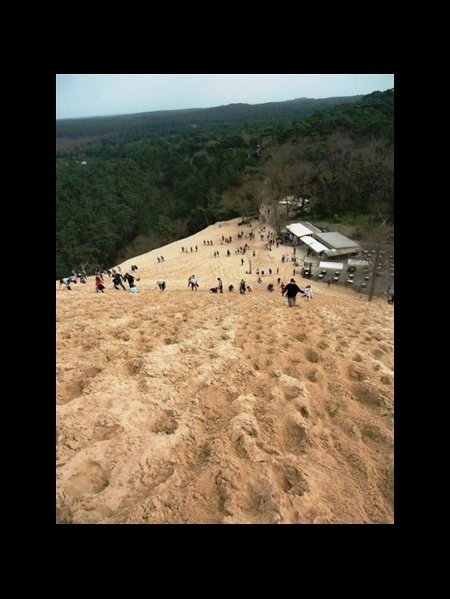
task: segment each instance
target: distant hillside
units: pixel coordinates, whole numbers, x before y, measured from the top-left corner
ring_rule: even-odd
[[[264,121],[287,120],[307,117],[319,111],[327,110],[339,105],[353,103],[358,101],[364,96],[352,96],[348,97],[336,97],[321,99],[302,98],[281,102],[273,102],[254,105],[240,103],[204,109],[190,109],[162,111],[115,116],[56,120],[56,133],[57,139],[101,136],[119,133],[145,131],[158,129],[169,126],[209,125],[218,124],[244,123],[249,124]]]
[[[392,219],[394,202],[393,132],[394,90],[372,93],[358,101],[352,98],[331,108],[330,102],[346,99],[310,100],[305,99],[257,106],[235,105],[203,110],[175,111],[109,118],[59,122],[60,145],[56,155],[56,195],[57,277],[65,276],[75,267],[83,263],[90,272],[190,235],[217,221],[255,214],[261,202],[274,207],[275,218],[278,201],[289,194],[309,199],[308,218],[333,219],[343,216],[369,215],[375,219]],[[293,117],[297,106],[312,108],[322,102],[322,110],[307,117]],[[272,119],[262,116],[271,113]]]

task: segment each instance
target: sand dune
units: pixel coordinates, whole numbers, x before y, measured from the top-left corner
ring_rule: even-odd
[[[133,264],[139,265],[139,294],[114,290],[108,279],[106,293],[96,294],[92,276],[87,285],[73,285],[72,291],[57,288],[57,522],[69,523],[393,523],[393,307],[378,298],[370,302],[348,289],[312,282],[316,297],[309,302],[300,297],[292,309],[278,291],[268,294],[265,286],[280,276],[286,283],[292,275],[293,263],[281,264],[281,255],[293,253],[284,245],[267,252],[254,223],[257,241],[236,238],[238,231],[250,232],[235,220],[214,225],[190,237],[122,263],[122,274]],[[234,249],[247,242],[256,253],[249,276],[248,256],[234,255]],[[241,297],[237,287],[242,276],[255,290]],[[201,287],[194,293],[186,285],[190,274],[197,274]],[[219,276],[225,285],[224,295],[209,293]],[[274,270],[259,286],[255,269]],[[167,289],[161,293],[155,283],[160,278],[167,281]],[[233,235],[233,243],[221,246],[222,235]],[[181,245],[195,250],[183,255]],[[205,246],[202,240],[213,240],[214,246]],[[236,288],[232,294],[226,288],[231,282]],[[307,282],[297,275],[301,287]],[[165,263],[156,262],[162,254]]]

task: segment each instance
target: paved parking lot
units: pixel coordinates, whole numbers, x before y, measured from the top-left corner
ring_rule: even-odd
[[[337,258],[334,262],[344,264],[343,270],[338,270],[331,268],[321,269],[318,262],[324,261],[333,262],[328,259],[321,260],[316,256],[307,256],[305,251],[296,247],[297,261],[296,271],[305,278],[309,278],[315,281],[350,287],[360,293],[369,294],[375,276],[374,294],[382,296],[388,294],[394,287],[394,257],[393,252],[385,251],[380,251],[378,262],[375,265],[376,249],[366,249],[356,256]],[[369,267],[348,267],[348,258],[359,260],[364,260],[369,263]],[[303,274],[310,269],[311,275]]]

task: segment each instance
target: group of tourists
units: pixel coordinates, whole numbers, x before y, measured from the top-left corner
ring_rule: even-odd
[[[137,275],[138,265],[132,264],[129,271],[122,275],[120,267],[109,269],[98,268],[95,275],[95,287],[96,293],[104,293],[106,289],[104,274],[110,277],[115,290],[127,290],[126,283],[133,294],[139,291],[136,282],[140,280]],[[300,292],[307,301],[313,298],[312,288],[309,284],[302,290],[291,277],[289,284],[284,285],[278,276],[277,283],[282,295],[287,298],[289,307],[296,305],[296,297]],[[63,284],[67,290],[71,289],[71,283],[76,283],[79,276],[81,282],[86,283],[87,277],[84,268],[78,271],[73,271],[70,277],[65,277],[60,280],[60,288]],[[275,235],[271,232],[266,231],[266,226],[261,226],[258,232],[262,242],[267,240],[269,248],[276,243]],[[249,243],[245,242],[233,251],[236,255],[241,254],[240,261],[242,267],[245,259],[241,256],[250,251],[255,258],[255,250],[250,249]],[[265,275],[279,274],[279,267],[276,268],[276,274],[270,267],[263,270],[257,267],[256,272],[258,278],[257,282],[261,284]],[[237,287],[241,295],[252,292],[254,288],[242,278]],[[193,274],[188,277],[187,285],[193,291],[197,291],[199,287],[197,275]],[[217,276],[217,284],[210,288],[211,293],[223,294],[224,286],[221,278]],[[250,232],[247,236],[242,230],[237,235],[238,240],[247,239],[253,241],[255,237],[255,233],[250,226]],[[199,247],[196,245],[191,247],[181,246],[181,254],[198,252]],[[222,235],[219,244],[230,244],[233,240],[232,236]],[[158,289],[163,292],[166,288],[166,280],[158,279],[156,283]],[[276,283],[268,283],[266,288],[267,292],[274,292]],[[203,246],[214,246],[213,240],[203,240]],[[157,263],[166,262],[163,256],[157,256]],[[234,291],[235,286],[231,284],[227,286],[229,292]],[[214,257],[219,257],[219,251],[214,249]],[[283,255],[282,262],[288,261],[288,256]],[[231,251],[227,250],[227,257],[231,256]]]

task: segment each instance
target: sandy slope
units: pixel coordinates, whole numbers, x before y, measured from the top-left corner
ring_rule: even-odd
[[[258,287],[255,274],[248,277],[234,248],[249,240],[237,241],[238,218],[123,263],[122,273],[133,264],[139,265],[140,294],[114,290],[108,280],[105,294],[95,294],[92,277],[87,285],[74,285],[71,292],[57,288],[57,514],[59,523],[393,523],[393,307],[378,298],[369,303],[351,290],[313,282],[315,297],[310,303],[299,297],[298,306],[290,309],[281,294],[265,292],[266,284],[278,276],[264,277],[264,284]],[[259,239],[249,244],[256,252],[251,268],[278,268],[285,283],[292,275],[292,264],[281,265],[281,254],[293,252],[283,245],[269,253]],[[237,287],[242,276],[256,288],[251,294],[228,293],[227,286],[232,283]],[[201,288],[195,293],[186,288],[188,275],[197,274]],[[208,292],[220,275],[226,288],[222,296]],[[157,278],[165,278],[168,288],[162,293],[155,286]],[[199,251],[183,255],[180,248],[197,244]],[[234,236],[231,245],[220,245],[221,234]],[[213,247],[202,245],[207,238],[214,242]],[[163,255],[166,261],[158,265],[156,257]],[[307,282],[297,275],[300,287]],[[218,248],[221,257],[212,257]]]

